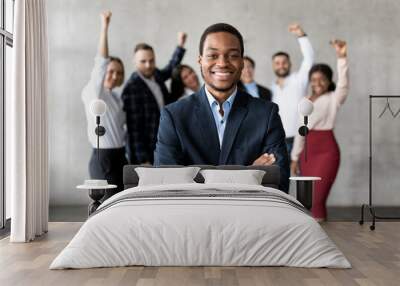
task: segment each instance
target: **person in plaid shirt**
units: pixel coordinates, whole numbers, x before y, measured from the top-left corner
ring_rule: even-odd
[[[165,105],[172,102],[172,98],[164,83],[171,77],[173,69],[180,64],[185,52],[184,46],[187,36],[184,32],[178,32],[178,46],[175,50],[167,66],[162,69],[156,68],[155,56],[153,48],[149,45],[144,43],[137,44],[134,50],[134,63],[136,68],[136,72],[132,73],[123,90],[122,97],[126,114],[126,118],[128,138],[127,150],[131,164],[152,164],[154,160],[154,152],[157,136],[161,108]]]

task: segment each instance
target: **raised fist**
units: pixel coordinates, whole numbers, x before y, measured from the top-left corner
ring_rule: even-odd
[[[110,12],[112,11],[105,11],[100,14],[100,15],[102,23],[104,26],[108,26],[110,22],[112,13]]]
[[[334,47],[338,58],[345,58],[347,55],[347,45],[345,41],[337,39],[333,39],[335,40],[330,41],[330,44]]]
[[[297,36],[297,37],[301,37],[305,35],[305,33],[302,28],[298,23],[294,23],[290,25],[289,25],[288,29],[290,33],[291,33]]]
[[[185,43],[187,38],[187,34],[183,32],[179,32],[178,35],[178,46],[183,47]]]

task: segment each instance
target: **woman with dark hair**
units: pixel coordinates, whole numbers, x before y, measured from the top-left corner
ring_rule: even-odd
[[[89,171],[91,179],[102,179],[107,180],[109,184],[114,184],[118,186],[116,190],[107,190],[105,195],[102,200],[104,200],[116,193],[123,190],[123,185],[122,176],[123,166],[128,163],[125,154],[125,146],[126,132],[125,130],[126,116],[123,110],[123,104],[119,94],[114,89],[122,85],[124,78],[124,67],[122,61],[118,58],[109,56],[108,47],[108,29],[111,17],[111,11],[101,13],[101,29],[98,50],[93,69],[89,81],[82,91],[82,98],[85,108],[88,125],[87,130],[90,144],[92,145],[93,149],[89,165]],[[100,148],[97,152],[97,137],[95,133],[96,123],[95,117],[91,114],[90,109],[92,100],[100,99],[104,101],[107,106],[106,112],[101,118],[101,125],[104,126],[106,131],[104,135],[100,137]],[[99,156],[96,155],[99,151]]]
[[[182,64],[176,67],[173,71],[172,76],[171,87],[171,91],[172,97],[174,101],[188,96],[196,92],[200,89],[200,85],[199,80],[194,70],[190,66]]]
[[[333,73],[332,69],[326,64],[317,64],[312,67],[309,73],[309,78],[311,89],[311,95],[307,97],[313,102],[314,106],[313,112],[309,117],[309,127],[310,131],[307,136],[307,161],[305,161],[304,152],[304,137],[297,135],[295,138],[293,149],[291,153],[291,168],[292,174],[298,174],[299,168],[301,176],[316,176],[321,177],[321,181],[316,181],[314,189],[312,211],[313,217],[319,221],[326,221],[326,201],[337,174],[340,161],[340,153],[338,145],[333,132],[334,125],[338,110],[344,102],[348,94],[348,76],[347,53],[347,46],[345,42],[340,40],[335,40],[331,42],[336,51],[337,59],[338,78],[337,85],[332,81]]]

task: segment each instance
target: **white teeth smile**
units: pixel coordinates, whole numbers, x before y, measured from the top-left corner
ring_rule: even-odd
[[[224,79],[228,79],[231,75],[233,73],[229,72],[212,72],[217,78]]]

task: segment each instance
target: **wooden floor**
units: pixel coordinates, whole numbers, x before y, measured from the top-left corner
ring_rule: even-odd
[[[353,222],[330,222],[323,225],[328,234],[343,252],[352,264],[353,268],[348,270],[328,269],[312,269],[281,267],[131,267],[76,270],[48,270],[49,264],[68,242],[83,223],[50,223],[49,233],[36,241],[26,244],[10,244],[8,238],[0,240],[0,286],[35,285],[66,285],[70,286],[81,285],[135,285],[139,286],[162,285],[172,286],[187,285],[225,285],[229,286],[240,285],[258,286],[265,285],[378,285],[386,286],[400,285],[400,222],[379,222],[375,231],[370,231],[367,225],[361,226]]]

